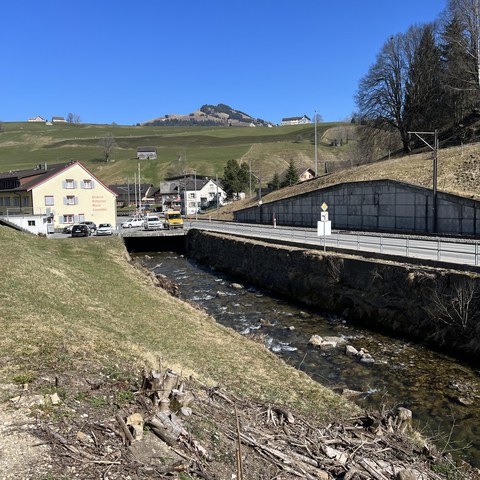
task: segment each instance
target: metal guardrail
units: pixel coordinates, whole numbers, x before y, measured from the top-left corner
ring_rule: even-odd
[[[467,239],[443,238],[439,237],[431,238],[407,235],[380,234],[361,232],[352,232],[334,231],[331,236],[319,237],[315,229],[309,229],[290,227],[275,227],[267,225],[244,224],[198,221],[185,222],[192,228],[227,233],[237,235],[307,244],[322,248],[334,247],[359,251],[363,251],[435,261],[462,264],[476,266],[480,266],[480,249],[478,241]]]

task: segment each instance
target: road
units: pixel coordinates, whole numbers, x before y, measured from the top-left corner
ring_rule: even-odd
[[[232,223],[186,220],[186,227],[265,239],[278,240],[317,246],[321,249],[326,249],[334,247],[359,251],[376,252],[383,254],[423,259],[476,266],[480,266],[480,242],[472,239],[443,237],[425,237],[409,235],[381,234],[362,232],[333,231],[331,236],[319,237],[316,229],[287,227],[281,226],[275,228],[269,225],[244,224]]]

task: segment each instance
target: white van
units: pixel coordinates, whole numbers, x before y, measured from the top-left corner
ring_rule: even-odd
[[[155,230],[162,229],[163,227],[163,223],[158,216],[150,215],[145,217],[144,218],[143,225],[143,229],[146,230]]]

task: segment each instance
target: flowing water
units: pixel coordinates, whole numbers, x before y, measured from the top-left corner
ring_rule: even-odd
[[[362,407],[403,406],[413,411],[415,426],[428,437],[432,438],[440,450],[451,451],[476,466],[480,466],[480,372],[449,357],[426,349],[418,345],[372,332],[347,322],[343,318],[300,307],[247,285],[242,289],[231,288],[235,280],[174,253],[160,253],[144,257],[146,267],[158,274],[163,273],[180,287],[181,298],[200,305],[221,324],[232,328],[243,335],[254,336],[289,364],[305,372],[321,384],[339,390],[345,388],[362,393],[353,399]],[[351,346],[368,350],[375,360],[374,364],[362,364],[357,358],[345,355],[345,346],[327,350],[321,350],[307,343],[313,334],[344,337]]]

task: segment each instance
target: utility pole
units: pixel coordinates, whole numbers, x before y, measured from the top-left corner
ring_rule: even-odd
[[[318,176],[318,163],[317,144],[317,112],[315,109],[314,116],[314,121],[315,129],[314,127],[315,135],[315,149],[314,153],[315,171],[315,176]]]
[[[438,218],[437,205],[437,185],[438,163],[438,150],[439,146],[438,135],[438,131],[436,130],[432,132],[418,132],[412,131],[407,134],[413,134],[423,142],[427,146],[432,150],[433,154],[433,195],[433,232],[436,233],[437,231],[437,222]],[[433,135],[434,139],[433,146],[428,143],[428,142],[422,137],[426,135]]]

